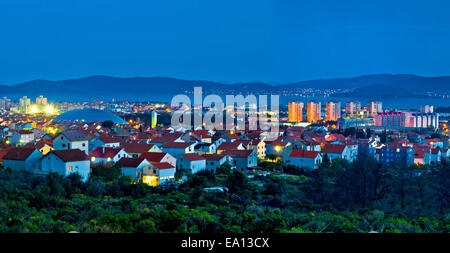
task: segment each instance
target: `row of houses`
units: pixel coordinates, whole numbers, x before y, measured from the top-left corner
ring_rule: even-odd
[[[164,184],[173,181],[177,170],[189,173],[197,173],[203,170],[214,170],[226,162],[234,169],[250,169],[258,167],[258,159],[269,161],[282,161],[287,164],[305,168],[318,168],[325,158],[331,161],[342,159],[352,162],[360,155],[371,156],[385,166],[390,166],[394,162],[401,162],[407,165],[418,163],[427,164],[449,158],[448,139],[419,139],[415,143],[402,136],[389,136],[393,141],[388,144],[382,144],[378,135],[372,134],[366,139],[358,139],[337,134],[332,134],[322,129],[309,130],[299,127],[280,129],[275,138],[267,139],[268,133],[260,130],[255,131],[237,130],[218,132],[205,130],[183,131],[174,130],[169,127],[160,127],[143,129],[139,126],[103,128],[99,123],[74,123],[55,136],[39,135],[30,130],[17,130],[8,135],[8,140],[16,145],[0,150],[0,160],[2,157],[4,167],[27,170],[37,173],[55,172],[66,175],[77,171],[86,181],[93,166],[118,166],[123,174],[152,185]]]

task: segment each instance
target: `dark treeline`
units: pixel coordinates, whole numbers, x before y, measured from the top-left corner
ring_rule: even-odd
[[[367,232],[371,231],[386,232],[450,232],[450,165],[445,163],[429,166],[403,168],[399,166],[384,169],[371,159],[362,158],[352,163],[344,161],[325,162],[318,170],[308,171],[279,164],[272,164],[270,170],[285,172],[251,178],[239,171],[232,171],[225,164],[215,172],[202,172],[191,176],[188,181],[177,187],[150,187],[141,183],[133,183],[129,178],[120,176],[119,168],[96,168],[87,182],[82,182],[76,173],[65,178],[54,173],[43,177],[23,172],[13,172],[3,169],[0,173],[0,232],[194,232]],[[229,192],[205,191],[203,187],[226,186]]]

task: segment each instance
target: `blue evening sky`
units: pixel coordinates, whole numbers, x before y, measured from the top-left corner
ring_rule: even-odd
[[[450,0],[409,1],[383,0],[326,0],[295,1],[291,0],[222,0],[169,0],[147,1],[85,0],[64,1],[60,0],[0,0],[0,84],[14,84],[35,79],[57,80],[95,75],[109,75],[122,77],[145,76],[165,76],[189,79],[227,82],[260,81],[279,83],[321,78],[348,77],[366,74],[389,73],[408,73],[429,76],[450,75]]]

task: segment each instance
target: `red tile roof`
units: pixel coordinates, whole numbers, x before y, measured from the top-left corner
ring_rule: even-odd
[[[184,149],[192,145],[194,143],[182,142],[172,142],[174,141],[166,143],[161,146],[163,148],[179,148]]]
[[[89,157],[82,151],[78,149],[69,149],[65,150],[53,150],[48,154],[53,153],[64,161],[66,162],[79,161],[84,161],[89,160]]]
[[[33,133],[32,131],[24,130],[18,130],[17,132],[22,135],[34,134]]]
[[[176,168],[170,164],[166,162],[158,163],[160,162],[153,162],[155,163],[150,163],[158,169],[169,169]]]
[[[168,154],[164,152],[145,152],[140,155],[140,158],[144,158],[151,162],[159,162]]]
[[[325,153],[329,153],[342,154],[346,146],[347,145],[339,144],[325,144],[321,151],[321,152]]]
[[[217,149],[218,150],[236,150],[240,144],[242,144],[241,142],[237,141],[233,142],[223,142],[222,145],[221,143]]]
[[[106,144],[107,143],[120,143],[120,139],[113,137],[105,136],[101,136],[103,137],[98,137],[98,139],[102,141],[102,142]]]
[[[21,147],[19,148],[13,148],[8,151],[3,157],[2,160],[16,160],[23,161],[27,159],[36,149],[34,148],[29,148]]]
[[[154,145],[155,144],[139,143],[125,143],[122,145],[126,152],[129,153],[141,153],[148,152]]]
[[[145,159],[146,158],[128,158],[124,157],[120,159],[117,164],[121,167],[135,168],[139,166]]]
[[[206,160],[205,158],[195,153],[190,153],[186,154],[182,154],[181,156],[190,161],[205,160]]]
[[[223,154],[206,154],[202,155],[206,160],[211,161],[218,161],[222,159],[224,156],[225,158],[225,154],[221,153]]]
[[[102,158],[111,158],[116,156],[122,149],[122,148],[103,147],[98,147],[96,148],[90,152],[90,155],[95,157]]]
[[[316,158],[318,156],[319,152],[317,151],[311,151],[297,150],[293,150],[289,156],[290,157],[307,158]]]
[[[1,149],[0,152],[0,162],[1,162],[3,158],[9,151],[10,150],[13,148],[9,147],[7,148]]]
[[[223,152],[225,154],[235,158],[245,158],[250,156],[253,151],[251,150],[228,150]]]

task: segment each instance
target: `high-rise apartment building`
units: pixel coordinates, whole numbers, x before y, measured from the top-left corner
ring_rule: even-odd
[[[321,102],[308,102],[307,105],[307,121],[310,122],[318,122],[320,119],[321,121]]]
[[[6,97],[2,97],[4,98],[0,99],[0,109],[5,110],[9,110],[11,106],[11,100]]]
[[[329,121],[337,121],[341,116],[341,103],[339,102],[327,102],[326,105],[326,120]]]
[[[28,107],[31,105],[31,101],[27,96],[23,96],[25,97],[20,98],[19,103],[19,110],[26,113],[28,111]]]
[[[45,105],[46,103],[47,105],[47,98],[46,98],[42,95],[40,95],[40,96],[36,98],[36,104],[40,105],[41,104]]]
[[[372,101],[367,104],[367,116],[370,116],[375,117],[377,114],[378,113],[382,112],[382,102],[378,101]]]
[[[351,101],[346,103],[346,113],[352,117],[356,117],[361,110],[361,103],[357,101]]]
[[[303,103],[301,102],[289,102],[289,109],[288,107],[289,113],[289,122],[300,122],[302,121],[302,117]]]

